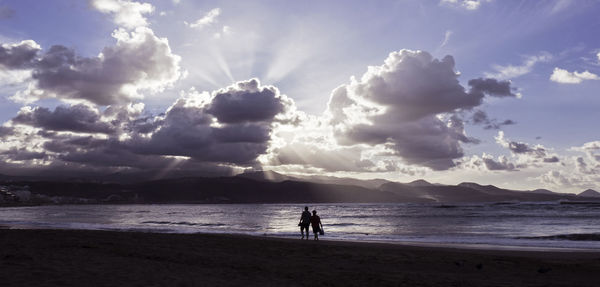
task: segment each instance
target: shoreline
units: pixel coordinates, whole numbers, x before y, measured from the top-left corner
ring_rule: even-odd
[[[212,286],[323,286],[505,286],[595,286],[600,269],[600,253],[487,250],[413,246],[386,243],[354,242],[324,240],[318,241],[230,234],[179,234],[76,230],[37,229],[0,229],[0,277],[3,286]]]
[[[564,253],[568,252],[583,253],[596,253],[600,254],[600,248],[596,249],[592,248],[534,246],[524,245],[506,245],[483,243],[466,243],[432,242],[407,241],[381,240],[335,239],[327,238],[326,236],[322,236],[319,241],[334,242],[342,242],[362,244],[384,244],[411,247],[438,248],[456,250],[507,251],[544,252],[560,252]],[[284,236],[261,234],[235,233],[221,232],[193,232],[189,233],[177,232],[162,232],[149,229],[98,229],[62,228],[53,226],[47,227],[28,225],[0,225],[0,230],[39,230],[90,231],[136,233],[163,234],[204,235],[236,236],[254,238],[273,238],[285,240],[300,240],[288,236]],[[312,235],[310,241],[312,241]]]

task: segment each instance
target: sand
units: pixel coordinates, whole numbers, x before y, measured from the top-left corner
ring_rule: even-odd
[[[18,230],[0,229],[0,286],[598,286],[600,279],[600,252],[546,252],[460,249],[443,247],[421,247],[392,244],[340,242],[322,240],[318,242],[301,240],[228,235],[195,234],[191,235],[73,230]]]

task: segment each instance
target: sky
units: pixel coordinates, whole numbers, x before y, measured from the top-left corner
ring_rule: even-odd
[[[581,0],[513,1],[484,0],[362,1],[206,1],[177,0],[145,1],[113,0],[75,1],[0,0],[0,174],[15,175],[99,178],[111,175],[143,175],[151,179],[181,176],[229,175],[254,170],[272,170],[291,175],[325,175],[363,179],[378,178],[406,182],[422,178],[435,183],[452,184],[468,181],[514,189],[548,188],[554,191],[578,193],[588,188],[600,190],[600,36],[600,2]]]

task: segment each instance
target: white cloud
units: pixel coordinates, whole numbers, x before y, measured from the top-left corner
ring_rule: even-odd
[[[557,13],[566,9],[574,3],[576,1],[570,0],[558,0],[558,2],[557,0],[552,8],[551,13],[552,14],[553,14]]]
[[[336,88],[331,94],[327,112],[337,141],[342,145],[364,144],[373,146],[382,145],[386,146],[389,153],[402,159],[405,164],[424,166],[436,170],[444,170],[456,166],[453,160],[463,157],[462,143],[473,143],[473,139],[466,136],[463,121],[452,113],[462,109],[468,110],[481,104],[484,96],[503,97],[516,97],[508,81],[500,82],[494,79],[473,79],[467,82],[471,89],[467,92],[457,79],[459,75],[454,71],[455,63],[452,56],[447,56],[440,60],[433,58],[429,53],[422,51],[401,50],[390,54],[382,66],[370,66],[365,74],[359,79],[352,77],[350,83]]]
[[[220,39],[222,37],[227,35],[231,33],[231,28],[228,26],[226,25],[222,27],[221,32],[217,32],[213,35],[215,39]]]
[[[481,5],[484,1],[487,2],[491,1],[489,0],[440,0],[440,4],[452,6],[462,8],[471,11],[479,9]]]
[[[599,62],[600,62],[600,53],[599,51],[596,55]]]
[[[600,80],[599,76],[588,71],[581,72],[573,71],[575,72],[570,72],[564,69],[559,68],[555,67],[551,76],[550,75],[550,80],[558,83],[565,84],[578,84],[586,80]]]
[[[503,131],[499,131],[495,139],[498,144],[507,149],[510,150],[512,157],[515,161],[516,166],[524,168],[527,167],[539,167],[543,164],[551,164],[560,162],[561,160],[558,155],[552,152],[552,149],[539,144],[533,145],[524,142],[512,141],[506,138]]]
[[[23,64],[15,60],[10,62],[17,68],[16,64],[28,66],[32,69],[34,81],[30,84],[26,90],[18,92],[11,98],[16,101],[30,103],[43,98],[58,98],[65,101],[82,100],[100,105],[124,104],[144,97],[141,91],[157,93],[172,85],[181,75],[179,64],[180,57],[172,53],[167,39],[157,37],[149,27],[139,27],[130,32],[124,29],[118,29],[113,32],[112,36],[117,40],[114,46],[105,47],[97,57],[82,57],[76,54],[74,50],[58,45],[50,47],[44,54],[37,58]]]
[[[537,55],[529,56],[525,58],[521,65],[513,66],[515,65],[500,66],[502,65],[494,65],[493,68],[496,71],[491,73],[488,72],[484,73],[486,77],[501,79],[509,79],[514,78],[530,73],[533,69],[536,64],[542,62],[547,62],[552,59],[552,55],[546,52],[542,52]]]
[[[5,87],[3,86],[15,85],[20,84],[25,82],[29,79],[31,78],[31,71],[29,70],[12,70],[4,69],[0,68],[0,86]]]
[[[217,19],[221,12],[220,8],[214,8],[208,12],[201,18],[192,23],[184,22],[185,25],[191,28],[194,28],[201,29],[210,25],[218,21],[217,20]]]
[[[445,46],[449,41],[451,36],[452,36],[453,32],[452,30],[448,30],[445,32],[445,36],[443,41],[441,45],[440,44],[440,48]]]
[[[130,29],[149,25],[147,20],[144,14],[149,14],[153,12],[154,8],[151,4],[147,3],[133,2],[129,0],[92,0],[91,4],[94,8],[102,13],[114,15],[113,21],[118,25]]]

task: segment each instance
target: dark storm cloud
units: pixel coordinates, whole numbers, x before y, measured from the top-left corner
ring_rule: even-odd
[[[508,143],[508,147],[510,151],[516,154],[528,154],[533,156],[537,158],[542,158],[546,156],[547,154],[547,150],[543,147],[541,146],[531,147],[527,144],[522,142],[517,142],[511,141]],[[545,159],[544,162],[546,162]]]
[[[506,148],[514,155],[520,158],[523,166],[533,165],[537,165],[540,163],[553,163],[560,162],[560,159],[545,147],[539,144],[534,146],[528,144],[523,142],[512,141],[505,138],[504,136],[504,132],[500,131],[496,139],[497,143]]]
[[[121,170],[189,175],[209,173],[230,174],[232,165],[254,166],[258,156],[265,154],[270,143],[273,124],[290,109],[293,102],[280,94],[276,87],[262,86],[256,79],[237,83],[225,89],[213,92],[208,98],[199,99],[209,94],[185,96],[179,99],[163,114],[156,116],[142,115],[141,105],[110,106],[101,113],[97,110],[86,105],[60,106],[52,110],[40,107],[32,108],[23,108],[13,120],[11,129],[18,129],[20,133],[13,135],[24,142],[31,138],[35,139],[37,149],[43,148],[43,153],[12,149],[0,153],[0,159],[26,161],[22,165],[23,170],[34,170],[41,173],[52,173],[40,166],[36,167],[32,159],[44,159],[47,168],[59,166],[65,170],[80,168],[79,174],[85,171],[96,172],[115,172]],[[247,111],[237,114],[228,110],[238,108],[241,102]],[[22,127],[26,125],[41,129],[34,133]],[[228,96],[223,100],[224,91],[235,96],[234,100]],[[0,166],[8,169],[16,165],[8,163]],[[277,108],[271,109],[261,112],[264,106]],[[261,105],[251,105],[251,101],[259,101]],[[218,108],[213,108],[215,102],[219,102]],[[10,133],[9,128],[1,130]],[[82,135],[89,132],[96,135]]]
[[[273,87],[259,87],[259,82],[255,79],[237,83],[237,86],[233,86],[226,89],[220,90],[216,93],[207,112],[214,116],[222,123],[232,123],[266,121],[272,120],[274,116],[284,111],[284,105],[278,95],[277,89]]]
[[[477,110],[473,113],[472,118],[472,122],[475,124],[485,124],[489,122],[489,119],[487,115],[484,111],[480,110]]]
[[[30,40],[26,40],[21,42],[17,44],[4,44],[0,45],[0,68],[3,66],[9,69],[24,69],[29,68],[33,65],[33,61],[37,55],[41,48],[35,42]]]
[[[511,170],[515,170],[515,166],[514,164],[509,162],[503,157],[502,157],[497,161],[490,157],[483,157],[482,159],[485,165],[488,170],[506,170],[510,171]]]
[[[427,116],[455,110],[461,108],[470,108],[480,104],[484,95],[467,93],[457,80],[458,76],[454,70],[454,59],[450,56],[446,56],[442,60],[434,59],[428,52],[402,50],[390,54],[383,66],[373,68],[363,75],[359,82],[340,87],[349,89],[358,97],[392,110],[384,116],[394,115],[395,119],[414,120]],[[331,103],[340,102],[339,95],[348,96],[342,93],[333,93]],[[344,100],[348,104],[352,104]]]
[[[509,82],[499,82],[493,79],[477,79],[470,81],[471,89],[468,93],[458,80],[458,74],[454,71],[454,58],[448,55],[441,60],[435,59],[427,52],[402,50],[390,54],[382,66],[372,67],[359,79],[353,80],[350,84],[338,87],[332,94],[329,102],[328,109],[336,138],[340,144],[349,145],[364,143],[373,145],[384,144],[407,163],[429,167],[435,170],[444,170],[456,166],[453,160],[464,156],[461,143],[477,143],[476,139],[465,136],[463,121],[454,115],[446,119],[438,118],[439,114],[451,114],[459,110],[469,110],[481,104],[485,95],[498,96],[513,96]]]
[[[14,128],[12,127],[0,126],[0,138],[14,134]]]
[[[261,87],[257,79],[239,82],[231,86],[213,93],[211,102],[204,106],[193,105],[193,99],[187,98],[181,98],[169,109],[156,132],[148,139],[137,137],[132,145],[139,153],[193,157],[197,161],[222,162],[241,164],[249,164],[255,161],[258,156],[265,153],[268,147],[272,125],[275,116],[284,112],[289,101],[281,96],[276,88],[269,86]]]
[[[20,100],[33,101],[41,98],[54,97],[65,99],[81,99],[100,105],[126,104],[137,98],[141,98],[137,90],[159,90],[172,83],[180,77],[179,57],[172,54],[167,41],[155,36],[152,30],[145,28],[139,28],[130,33],[120,30],[115,31],[113,35],[117,40],[116,45],[104,48],[98,57],[84,57],[77,55],[73,49],[59,45],[52,46],[44,53],[38,57],[36,56],[40,48],[31,40],[11,45],[3,45],[0,49],[0,64],[12,69],[31,68],[37,93],[22,93]]]
[[[479,78],[477,79],[472,79],[468,81],[468,84],[471,88],[470,93],[476,95],[483,94],[495,97],[518,97],[512,90],[510,81],[499,81],[495,79],[491,78]]]
[[[71,106],[57,106],[53,112],[47,108],[39,107],[29,110],[22,109],[19,113],[13,120],[14,123],[23,124],[41,128],[45,130],[60,131],[64,131],[111,134],[115,132],[115,127],[108,123],[100,121],[100,114],[95,110],[86,105],[79,104]]]
[[[2,155],[4,155],[8,158],[12,160],[19,161],[37,159],[42,159],[46,157],[46,153],[44,152],[38,152],[30,151],[24,148],[16,149],[18,148],[13,148],[6,151],[2,152]]]
[[[149,117],[144,117],[133,120],[127,123],[126,129],[134,133],[139,134],[145,134],[150,133],[154,131],[162,125],[163,121],[159,118],[148,116]]]
[[[475,110],[471,117],[471,123],[477,125],[483,125],[484,129],[488,130],[492,129],[497,130],[506,125],[513,125],[517,123],[509,119],[499,122],[495,119],[490,119],[488,116],[484,111],[480,110]]]
[[[509,148],[512,152],[517,153],[528,153],[533,151],[527,144],[519,142],[510,142],[509,144]]]

